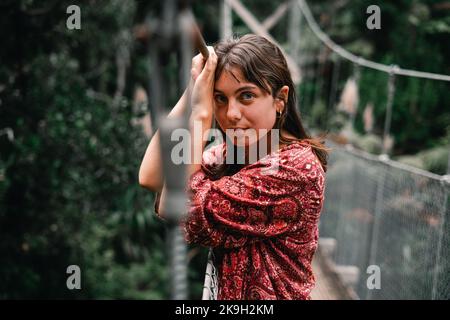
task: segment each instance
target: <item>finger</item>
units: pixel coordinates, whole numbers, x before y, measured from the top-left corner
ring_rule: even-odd
[[[203,79],[200,81],[206,81],[210,83],[212,83],[214,79],[215,70],[217,65],[218,59],[218,58],[212,46],[208,46],[209,56],[207,60],[203,69],[196,68],[194,72],[196,74],[194,75],[193,76],[195,82],[198,78],[199,78]],[[204,62],[204,57],[203,59],[203,64]],[[193,60],[194,61],[195,57]]]
[[[209,54],[208,60],[206,61],[206,65],[205,70],[209,75],[213,75],[217,66],[218,58],[212,46],[208,46]]]
[[[205,60],[201,54],[197,54],[192,60],[191,69],[191,76],[192,76],[195,81],[200,74],[202,70],[205,63]]]
[[[205,60],[201,54],[198,54],[192,58],[192,64],[193,66],[197,66],[202,64],[206,61]]]

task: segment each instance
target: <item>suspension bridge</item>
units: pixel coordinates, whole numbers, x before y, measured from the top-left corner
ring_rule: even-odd
[[[320,95],[326,95],[330,111],[336,110],[340,67],[346,62],[354,66],[353,87],[357,90],[362,68],[367,68],[388,74],[385,88],[387,99],[383,134],[379,154],[373,154],[357,149],[349,143],[337,143],[339,139],[326,141],[332,148],[327,175],[324,207],[321,215],[319,249],[314,257],[313,268],[317,282],[312,294],[312,299],[450,299],[449,281],[450,261],[449,213],[450,175],[439,175],[390,159],[392,145],[390,139],[393,103],[396,95],[396,78],[401,77],[411,77],[436,81],[450,82],[450,76],[402,68],[400,64],[386,65],[354,55],[337,44],[319,27],[306,1],[296,0],[283,2],[270,16],[261,21],[238,0],[221,0],[221,38],[233,36],[233,14],[240,18],[251,32],[265,37],[278,44],[278,40],[271,36],[270,31],[279,21],[288,16],[287,44],[282,44],[293,79],[300,88],[308,77],[318,78],[311,74],[311,64],[302,46],[302,39],[308,31],[319,44],[320,52],[328,52],[328,60],[333,53],[336,59],[333,65],[329,92],[322,92],[320,80],[310,97],[302,97],[299,105],[301,115],[306,114]],[[186,248],[176,224],[182,211],[181,198],[183,187],[177,172],[165,167],[168,183],[173,191],[167,210],[171,215],[172,226],[169,237],[172,241],[172,299],[186,298]],[[206,271],[203,299],[214,299],[217,293],[217,285],[214,266],[209,259]],[[184,123],[165,122],[161,111],[151,110],[153,123],[158,124],[162,137],[171,129]],[[154,70],[158,70],[157,61],[167,47],[163,45],[155,47],[151,54]],[[350,133],[353,127],[358,104],[356,99],[350,100]],[[165,18],[174,17],[174,1],[167,1]],[[164,97],[156,95],[153,105],[158,106],[164,105]],[[312,71],[318,73],[326,61],[322,59]],[[184,69],[189,63],[191,58],[183,55]],[[154,82],[152,91],[160,93],[159,84]],[[167,144],[163,148],[168,155],[171,145]],[[188,43],[183,43],[185,53],[189,52]],[[171,161],[163,161],[167,166]]]

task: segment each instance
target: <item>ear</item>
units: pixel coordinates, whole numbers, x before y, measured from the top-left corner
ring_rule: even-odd
[[[279,91],[276,98],[277,100],[277,112],[280,111],[284,111],[284,107],[285,108],[288,101],[289,91],[289,87],[286,85],[284,85]]]

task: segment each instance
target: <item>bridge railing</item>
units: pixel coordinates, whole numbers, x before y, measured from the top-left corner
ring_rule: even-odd
[[[350,148],[339,147],[330,143],[333,149],[330,157],[324,205],[319,226],[321,237],[337,239],[331,256],[338,270],[358,270],[352,286],[360,299],[450,299],[449,281],[450,269],[449,205],[450,183],[447,176],[440,176],[390,160],[386,157],[372,155]],[[379,275],[379,289],[376,280]]]

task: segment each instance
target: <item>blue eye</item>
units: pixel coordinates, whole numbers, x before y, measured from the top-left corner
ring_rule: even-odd
[[[254,98],[254,94],[250,92],[243,92],[241,95],[241,97],[245,100],[250,100]]]

